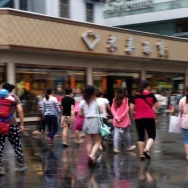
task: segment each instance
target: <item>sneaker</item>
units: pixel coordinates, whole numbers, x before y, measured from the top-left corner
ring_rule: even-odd
[[[129,147],[128,146],[127,151],[130,151],[136,148],[136,145],[133,145]]]
[[[21,172],[21,173],[26,171],[28,167],[24,164],[22,165],[18,165],[20,166],[16,169],[15,170],[15,171],[20,172]]]
[[[4,169],[2,167],[0,170],[0,176],[6,175],[6,173]]]
[[[84,140],[82,140],[78,139],[80,140],[74,139],[74,143],[80,145],[78,144],[82,144]]]
[[[114,147],[113,152],[117,154],[118,153],[120,153],[120,150],[115,148]]]

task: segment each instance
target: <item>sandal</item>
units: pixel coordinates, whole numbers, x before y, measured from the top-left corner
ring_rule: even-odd
[[[151,159],[151,157],[148,150],[146,149],[144,149],[143,153],[147,159]]]
[[[140,160],[143,161],[145,160],[145,155],[142,153],[140,153]]]

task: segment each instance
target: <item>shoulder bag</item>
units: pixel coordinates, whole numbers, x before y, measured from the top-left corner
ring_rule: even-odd
[[[99,117],[100,124],[99,125],[99,130],[102,137],[106,136],[110,134],[110,128],[105,124],[104,123],[102,117],[100,115],[99,109],[97,104],[96,107],[97,114]]]

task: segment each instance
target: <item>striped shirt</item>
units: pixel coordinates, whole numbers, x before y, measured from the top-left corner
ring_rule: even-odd
[[[56,97],[50,96],[48,100],[47,101],[45,97],[43,100],[42,111],[44,116],[47,115],[54,115],[58,116],[61,111],[61,110],[60,108]]]

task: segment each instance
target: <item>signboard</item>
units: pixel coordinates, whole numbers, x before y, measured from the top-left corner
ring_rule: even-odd
[[[136,10],[152,8],[153,6],[153,0],[133,0],[135,1],[131,0],[115,0],[117,1],[106,4],[106,10],[105,8],[106,13],[111,14],[116,13],[120,12],[118,13],[124,12]]]
[[[145,0],[106,0],[105,6],[104,9],[104,18],[108,18],[122,16],[132,15],[136,14],[140,14],[144,13],[161,11],[173,9],[183,8],[184,7],[188,7],[188,0]]]

